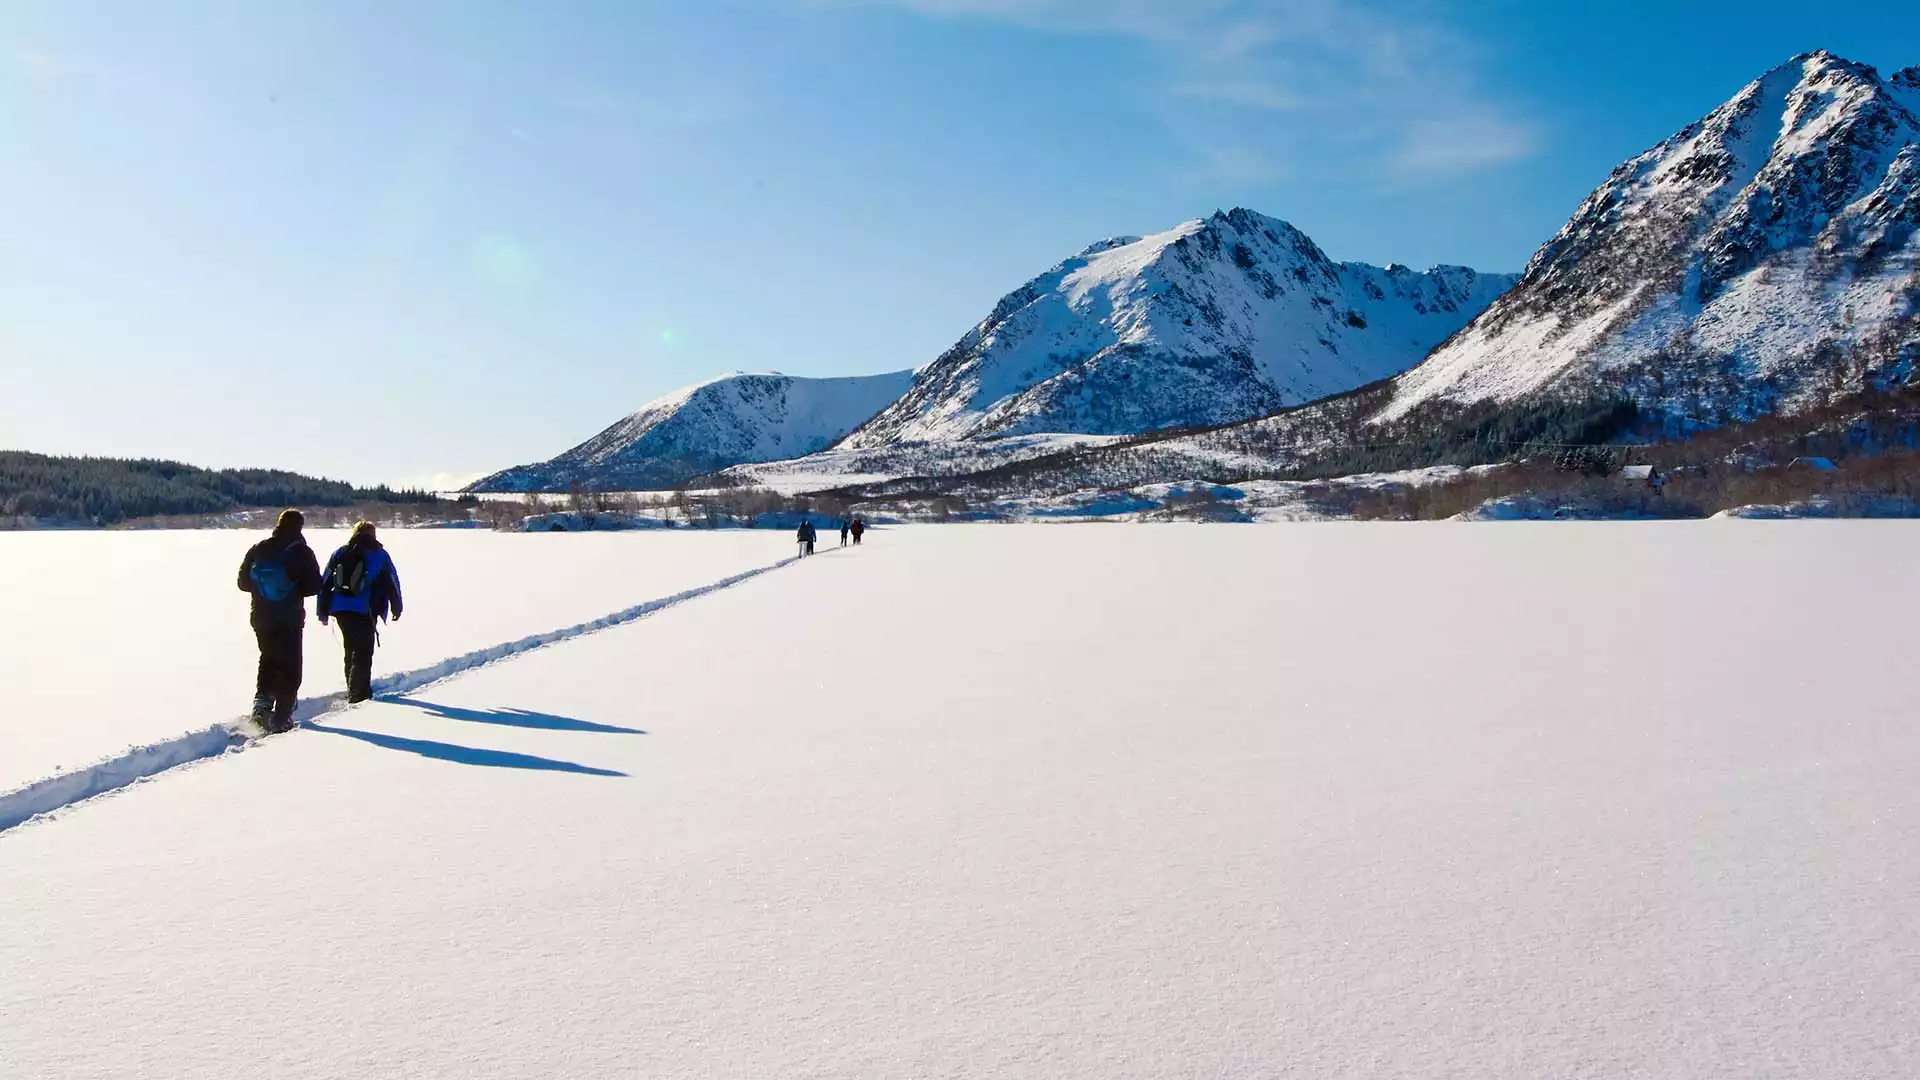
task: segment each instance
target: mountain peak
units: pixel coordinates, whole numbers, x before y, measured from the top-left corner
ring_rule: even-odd
[[[1879,80],[1878,72],[1873,66],[1853,61],[1824,49],[1796,55],[1776,70],[1798,67],[1803,76],[1811,78],[1827,75],[1841,75],[1869,80]]]
[[[1235,207],[1226,211],[1216,210],[1207,220],[1208,224],[1217,225],[1224,224],[1243,232],[1253,232],[1265,230],[1278,231],[1305,236],[1298,229],[1285,220],[1242,207]]]
[[[1331,261],[1309,237],[1280,219],[1235,206],[1120,246],[1101,244],[1052,268],[1003,298],[986,318],[920,373],[911,391],[840,444],[850,448],[1034,434],[1131,434],[1165,427],[1226,423],[1349,389],[1402,371],[1492,301],[1514,279],[1449,268],[1430,275]]]
[[[1130,235],[1121,235],[1102,239],[1094,242],[1079,252],[1076,257],[1084,259],[1115,249],[1132,245],[1140,242],[1143,237]]]
[[[1822,51],[1801,55],[1760,77],[1699,121],[1617,168],[1529,263],[1521,282],[1468,328],[1400,380],[1388,419],[1427,401],[1513,400],[1555,386],[1627,394],[1647,408],[1673,407],[1697,416],[1717,408],[1739,419],[1793,406],[1835,379],[1835,356],[1850,356],[1852,377],[1912,363],[1920,294],[1906,276],[1920,256],[1920,93],[1920,68],[1883,81],[1873,68]]]
[[[1237,206],[1227,210],[1216,209],[1210,218],[1217,220],[1231,222],[1242,228],[1250,224],[1284,223],[1277,219],[1246,208]]]

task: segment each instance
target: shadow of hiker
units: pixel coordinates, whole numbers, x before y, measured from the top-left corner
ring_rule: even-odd
[[[604,724],[562,716],[513,708],[491,709],[474,709],[451,706],[402,695],[380,697],[381,702],[412,707],[442,718],[481,723],[541,730],[643,735],[648,733],[641,729]]]
[[[307,730],[344,736],[385,748],[410,752],[426,757],[476,766],[562,772],[605,777],[628,777],[626,773],[577,763],[512,752],[469,747],[429,740],[414,739],[310,722],[304,725]]]

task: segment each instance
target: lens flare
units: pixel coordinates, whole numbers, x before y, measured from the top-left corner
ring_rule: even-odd
[[[483,280],[498,288],[517,291],[524,290],[536,284],[540,277],[540,269],[537,259],[525,246],[508,236],[488,236],[475,241],[471,247],[470,260],[475,273]]]

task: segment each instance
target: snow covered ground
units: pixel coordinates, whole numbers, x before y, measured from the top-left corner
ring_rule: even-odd
[[[233,585],[240,558],[266,532],[210,531],[0,533],[0,565],[33,568],[7,583],[0,634],[0,793],[123,750],[245,715],[251,700],[256,651],[247,619],[248,598]],[[384,630],[375,673],[416,669],[466,652],[590,619],[651,599],[674,594],[792,554],[792,545],[778,534],[517,536],[470,530],[403,530],[382,532],[401,572],[409,615]],[[344,691],[337,633],[309,621],[303,697]],[[345,535],[315,531],[308,538],[322,564]]]
[[[1920,535],[1905,522],[1709,522],[1656,525],[953,526],[893,529],[862,548],[784,567],[621,627],[484,668],[402,700],[378,701],[0,834],[0,1064],[19,1077],[1443,1077],[1912,1078],[1920,1062],[1920,729],[1913,724],[1910,624],[1920,585],[1895,571]],[[579,536],[519,538],[558,553]]]

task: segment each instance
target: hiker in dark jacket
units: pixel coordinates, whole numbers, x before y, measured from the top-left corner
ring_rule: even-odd
[[[330,617],[338,621],[342,641],[349,703],[362,702],[371,698],[371,662],[378,639],[376,621],[400,620],[403,609],[401,586],[394,563],[376,537],[374,524],[363,520],[355,525],[347,544],[336,551],[328,562],[316,610],[323,626]]]
[[[860,545],[863,534],[866,530],[866,526],[862,518],[855,517],[850,524],[850,530],[853,542],[855,546]]]
[[[810,519],[803,521],[796,532],[796,538],[800,546],[801,557],[808,556],[814,554],[814,547],[817,536],[815,528]]]
[[[251,715],[254,722],[267,732],[289,731],[303,673],[304,598],[318,593],[322,582],[316,559],[303,537],[304,516],[297,509],[287,509],[278,516],[272,535],[250,547],[238,571],[238,588],[252,596],[250,620],[259,650],[255,697]]]
[[[840,547],[848,546],[851,523],[848,519],[843,519],[840,525]]]

